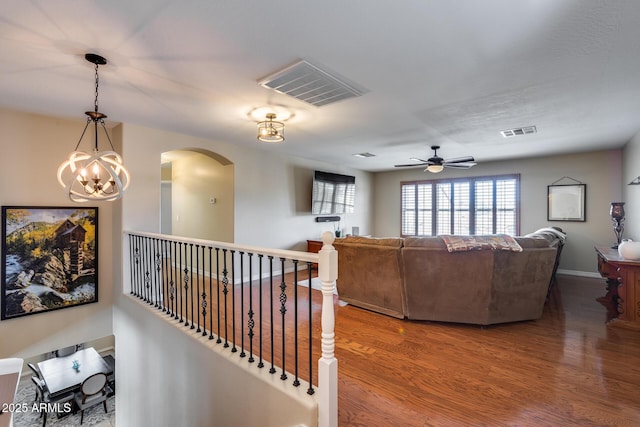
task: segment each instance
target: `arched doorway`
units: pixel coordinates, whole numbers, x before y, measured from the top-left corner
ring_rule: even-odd
[[[200,149],[181,149],[162,153],[161,210],[161,232],[165,234],[234,243],[234,166],[232,162],[216,153]]]

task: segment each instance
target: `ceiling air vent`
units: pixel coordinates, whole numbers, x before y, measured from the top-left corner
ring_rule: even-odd
[[[523,135],[532,134],[537,132],[536,127],[534,126],[527,126],[529,127],[513,128],[515,129],[503,130],[501,132],[502,136],[506,138]]]
[[[302,60],[258,81],[259,85],[293,97],[318,107],[349,98],[360,96],[369,91],[343,79],[339,78],[306,61]]]
[[[366,158],[375,157],[376,155],[372,153],[368,152],[362,152],[364,153],[359,153],[353,154],[353,156],[361,158]]]

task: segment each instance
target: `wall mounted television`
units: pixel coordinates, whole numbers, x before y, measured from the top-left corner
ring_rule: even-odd
[[[329,215],[349,213],[353,213],[355,206],[355,176],[345,175],[328,172],[318,171],[314,171],[312,198],[312,214],[319,215]]]

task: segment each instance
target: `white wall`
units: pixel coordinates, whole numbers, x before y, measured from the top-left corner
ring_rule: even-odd
[[[632,140],[624,146],[623,157],[623,177],[622,181],[623,197],[621,201],[625,202],[625,209],[626,217],[623,238],[630,238],[636,241],[640,241],[640,185],[627,185],[640,176],[640,133],[637,133]]]
[[[97,206],[99,217],[98,266],[99,302],[75,307],[0,321],[0,357],[18,357],[27,358],[79,342],[84,342],[112,334],[113,271],[111,267],[113,260],[112,242],[113,228],[112,216],[117,202],[106,202],[81,204],[70,202],[56,178],[57,168],[75,148],[85,123],[83,119],[71,120],[22,113],[0,108],[0,146],[3,154],[0,158],[0,205],[41,206]],[[80,148],[90,151],[91,146],[85,146],[87,139]]]
[[[554,226],[561,227],[568,235],[567,242],[562,255],[560,269],[597,274],[597,260],[594,249],[595,245],[611,243],[615,240],[609,215],[609,209],[611,201],[618,201],[622,197],[621,180],[622,155],[621,150],[612,150],[570,155],[481,163],[467,171],[446,170],[438,175],[427,174],[420,169],[401,170],[375,174],[374,182],[375,192],[374,201],[375,220],[374,228],[376,236],[398,236],[400,232],[400,182],[415,180],[465,176],[480,176],[521,173],[521,234],[526,234],[543,227]],[[566,176],[586,184],[586,222],[547,221],[547,186]],[[559,183],[573,183],[569,180],[565,179]]]
[[[170,427],[181,426],[235,426],[252,427],[313,426],[317,421],[317,405],[311,396],[306,395],[307,386],[303,384],[296,388],[291,386],[292,378],[284,382],[279,379],[279,374],[268,374],[269,364],[259,370],[256,363],[250,364],[243,358],[211,340],[174,322],[168,321],[166,315],[158,311],[150,312],[148,305],[136,300],[127,300],[119,303],[115,309],[116,328],[119,332],[117,339],[117,366],[116,423],[119,427],[138,426]]]
[[[203,154],[195,152],[182,152],[185,153],[172,162],[171,208],[172,234],[179,236],[234,243],[234,164],[225,165]],[[215,198],[215,203],[211,203],[211,198]]]

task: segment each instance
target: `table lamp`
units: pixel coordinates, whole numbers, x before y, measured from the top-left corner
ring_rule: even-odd
[[[610,215],[613,222],[614,222],[613,227],[616,238],[616,242],[612,248],[617,249],[621,241],[624,228],[624,221],[625,217],[624,202],[611,202]]]

